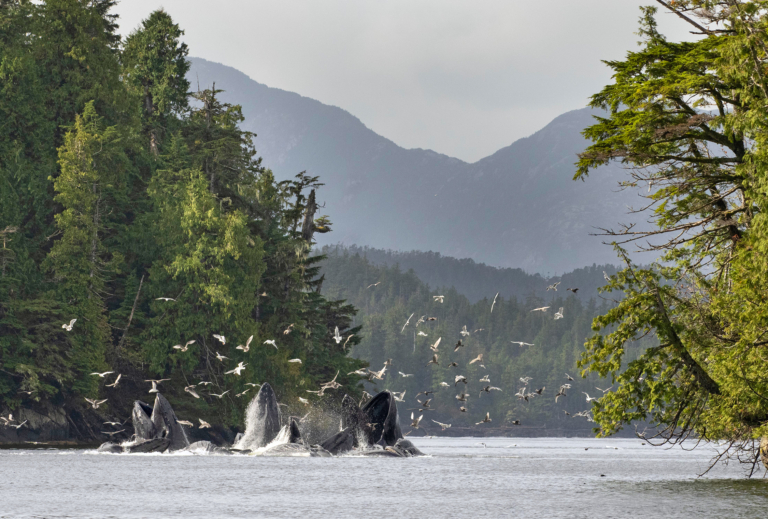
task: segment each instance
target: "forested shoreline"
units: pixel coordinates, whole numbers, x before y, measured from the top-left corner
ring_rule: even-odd
[[[134,399],[147,399],[150,379],[168,379],[159,387],[179,411],[199,416],[224,429],[239,426],[251,386],[269,380],[286,401],[333,378],[337,371],[346,391],[357,395],[356,378],[346,375],[364,364],[350,357],[332,338],[335,327],[348,334],[354,307],[322,296],[316,258],[310,254],[314,233],[329,231],[329,221],[316,213],[315,193],[323,184],[304,171],[291,180],[278,182],[257,156],[252,135],[239,129],[242,118],[239,106],[221,103],[214,84],[192,89],[185,78],[189,66],[182,31],[163,10],[154,11],[125,40],[120,39],[112,0],[53,0],[37,3],[18,0],[0,3],[0,325],[0,410],[30,409],[44,415],[64,410],[72,439],[95,441],[103,418],[125,421]],[[212,382],[194,399],[183,388],[201,381]],[[247,366],[240,376],[224,375],[241,361]],[[96,411],[85,400],[107,400]],[[92,373],[114,372],[102,378]],[[286,362],[300,357],[302,364]]]

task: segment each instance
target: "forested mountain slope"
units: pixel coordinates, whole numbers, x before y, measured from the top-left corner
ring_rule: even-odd
[[[395,250],[425,250],[493,265],[552,275],[595,264],[616,263],[616,253],[599,237],[589,236],[599,228],[639,220],[626,214],[628,206],[642,206],[635,190],[618,191],[617,180],[625,174],[614,166],[594,171],[589,182],[573,182],[574,164],[587,143],[579,132],[594,121],[589,108],[565,113],[529,137],[522,139],[473,164],[423,149],[405,149],[377,134],[348,112],[299,95],[262,85],[235,69],[194,57],[189,75],[192,85],[211,86],[223,89],[222,98],[243,104],[244,128],[257,133],[256,147],[280,180],[305,170],[335,187],[323,191],[320,201],[327,203],[322,212],[329,215],[336,232],[319,243],[341,243]]]
[[[467,258],[459,259],[446,256],[434,252],[410,251],[405,252],[353,246],[328,245],[318,249],[321,254],[331,256],[349,254],[359,254],[375,265],[399,266],[400,270],[407,271],[412,269],[419,279],[434,289],[453,288],[473,303],[486,298],[492,298],[497,292],[504,297],[516,297],[521,300],[534,293],[539,294],[549,286],[559,282],[558,290],[567,294],[567,288],[578,289],[575,296],[584,303],[599,296],[597,289],[605,284],[604,271],[611,275],[617,271],[615,265],[597,265],[576,269],[558,276],[546,277],[536,274],[530,274],[520,269],[493,267]]]
[[[595,387],[607,389],[612,383],[593,376],[582,380],[576,367],[586,337],[590,336],[592,319],[610,308],[609,302],[593,299],[583,302],[568,292],[539,289],[527,297],[499,297],[491,311],[492,300],[486,299],[473,303],[453,289],[439,293],[432,291],[412,272],[405,272],[395,266],[374,265],[359,253],[349,254],[331,254],[322,262],[323,290],[327,297],[345,299],[359,309],[353,325],[363,325],[361,342],[352,348],[352,355],[370,362],[370,370],[379,371],[387,359],[393,359],[382,380],[366,384],[371,394],[377,390],[406,391],[405,402],[399,404],[401,412],[410,416],[411,409],[420,407],[415,397],[421,392],[431,390],[431,411],[425,412],[426,430],[433,432],[441,430],[429,419],[452,424],[455,432],[474,425],[489,411],[493,420],[492,427],[511,427],[514,420],[520,420],[522,428],[541,428],[588,431],[592,425],[586,419],[567,416],[590,408],[582,391],[594,396],[603,394]],[[528,403],[514,396],[522,386],[521,377],[530,377],[527,392],[543,387],[542,395],[530,397]],[[626,360],[631,360],[653,342],[647,339],[638,343]],[[555,399],[561,385],[571,383],[566,396]],[[469,400],[462,404],[455,397],[466,389]],[[457,374],[467,376],[468,384],[454,382]],[[480,391],[487,385],[501,388],[488,394]],[[435,352],[440,365],[427,365]],[[541,306],[551,306],[545,313],[530,311]],[[562,306],[564,318],[555,320],[554,315]],[[434,295],[445,295],[443,304],[434,300]],[[533,346],[521,346],[510,341],[523,341]],[[460,333],[465,325],[470,335],[463,337]],[[463,345],[454,353],[454,347],[460,339]],[[482,361],[470,362],[482,353]],[[478,431],[463,430],[463,434],[474,434]],[[430,349],[440,339],[437,351]],[[426,322],[415,325],[423,315]],[[566,372],[576,380],[567,381]],[[491,382],[480,382],[487,375]],[[459,411],[463,404],[467,412]]]

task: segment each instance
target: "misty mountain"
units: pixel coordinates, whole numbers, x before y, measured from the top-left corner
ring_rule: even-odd
[[[624,173],[617,167],[601,168],[586,182],[572,180],[577,153],[587,146],[579,132],[594,121],[588,108],[565,113],[529,137],[524,138],[473,164],[428,150],[405,149],[367,128],[360,120],[343,110],[299,95],[259,84],[234,68],[193,57],[190,78],[193,85],[223,89],[222,100],[242,105],[245,118],[243,128],[257,133],[256,149],[280,180],[306,170],[327,184],[318,194],[319,201],[326,204],[318,213],[330,216],[334,232],[319,237],[322,244],[341,243],[385,249],[433,251],[448,256],[552,275],[595,264],[618,263],[611,246],[602,245],[603,237],[590,236],[596,229],[638,220],[636,216],[627,216],[627,207],[642,205],[637,192],[618,190],[617,181]],[[460,128],[456,131],[472,132],[472,128]]]

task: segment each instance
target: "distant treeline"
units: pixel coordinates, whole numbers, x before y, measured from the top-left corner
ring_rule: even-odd
[[[583,391],[593,397],[603,395],[596,387],[607,389],[612,382],[593,376],[582,379],[575,364],[582,354],[584,340],[591,335],[593,317],[606,313],[615,303],[593,297],[587,303],[562,289],[546,291],[545,286],[525,297],[499,295],[491,313],[493,295],[474,303],[455,289],[434,291],[412,271],[405,272],[398,266],[375,265],[359,251],[325,248],[326,259],[322,261],[323,291],[331,299],[344,299],[359,309],[354,324],[363,326],[363,339],[353,349],[353,355],[370,363],[370,369],[378,371],[390,357],[393,365],[385,372],[384,380],[368,386],[370,390],[406,391],[405,403],[399,405],[402,411],[418,408],[417,393],[429,390],[435,393],[418,399],[433,398],[430,411],[424,412],[428,427],[438,427],[430,419],[459,426],[475,425],[490,411],[494,426],[510,425],[515,419],[528,426],[544,426],[562,429],[588,429],[593,425],[584,418],[572,418],[567,415],[590,409]],[[530,376],[527,393],[545,386],[541,396],[534,396],[526,403],[514,395],[524,385],[519,379]],[[653,343],[652,338],[637,342],[628,362]],[[434,353],[430,348],[439,338],[438,365],[427,365]],[[554,401],[561,385],[571,383],[564,396]],[[468,402],[462,404],[455,397],[465,389],[469,396]],[[469,384],[455,384],[455,375],[466,375]],[[482,388],[488,385],[502,389],[480,395]],[[436,262],[459,264],[456,260],[438,257]],[[555,320],[554,316],[562,306],[564,318]],[[534,345],[522,347],[510,341],[521,341]],[[434,300],[436,295],[445,295],[443,304]],[[551,307],[545,312],[530,311],[543,306]],[[464,338],[460,333],[465,325],[470,335]],[[481,353],[484,360],[468,364]],[[454,348],[460,339],[463,345],[454,353]],[[422,260],[422,266],[428,270],[428,261]],[[460,411],[461,404],[467,407],[465,414]],[[566,372],[576,380],[567,381]],[[490,382],[480,382],[487,374]],[[423,315],[425,322],[415,325]],[[399,372],[414,376],[403,378]],[[409,325],[403,328],[410,315]]]
[[[492,296],[498,292],[508,297],[524,298],[538,293],[554,282],[561,281],[560,291],[569,288],[578,288],[577,297],[584,303],[597,296],[597,289],[605,284],[603,272],[613,275],[618,269],[613,265],[596,265],[576,269],[558,276],[545,277],[538,274],[530,274],[518,268],[503,268],[490,266],[470,259],[459,259],[442,255],[435,252],[411,251],[403,252],[350,245],[335,245],[320,248],[320,254],[359,254],[375,265],[399,266],[402,271],[413,270],[420,280],[434,288],[453,287],[473,303]]]

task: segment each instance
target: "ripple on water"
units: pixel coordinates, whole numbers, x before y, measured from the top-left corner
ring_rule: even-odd
[[[634,440],[485,438],[480,446],[475,438],[413,438],[414,443],[429,456],[406,459],[352,456],[317,458],[198,455],[191,453],[98,454],[93,450],[0,450],[2,473],[14,476],[0,478],[0,518],[38,517],[133,518],[184,517],[302,517],[360,518],[375,512],[386,517],[443,517],[466,515],[474,519],[503,517],[602,518],[636,515],[667,518],[762,517],[768,500],[768,481],[746,479],[740,466],[719,467],[702,479],[695,476],[707,467],[713,450],[657,449]]]

